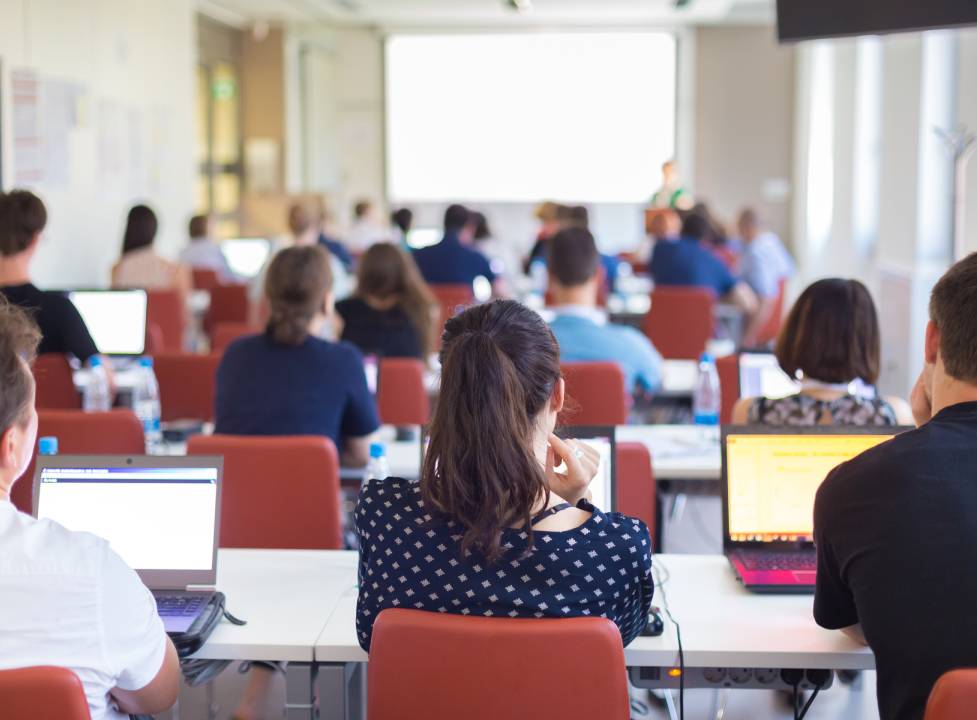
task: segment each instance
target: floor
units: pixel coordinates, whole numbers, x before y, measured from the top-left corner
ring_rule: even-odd
[[[674,553],[721,553],[721,508],[718,495],[697,493],[691,485],[688,493],[676,501],[667,497],[663,509],[665,513],[663,550]],[[693,690],[686,693],[686,717],[692,720],[788,720],[793,717],[788,702],[780,696],[769,691],[737,690],[719,696],[726,699],[725,714],[713,716],[715,693],[709,690]],[[855,687],[843,686],[837,682],[815,700],[807,716],[808,720],[870,720],[878,718],[875,696],[875,673],[864,673],[861,682]],[[232,665],[214,684],[213,693],[217,720],[227,720],[243,690],[245,679]],[[182,691],[179,713],[167,713],[159,716],[160,720],[203,720],[207,718],[207,691],[201,687]],[[633,720],[666,720],[668,715],[662,702],[651,700],[644,691],[634,691],[637,702],[632,714]],[[284,700],[284,684],[279,677],[273,695],[272,708],[282,708]],[[277,719],[283,716],[271,709],[267,717]]]

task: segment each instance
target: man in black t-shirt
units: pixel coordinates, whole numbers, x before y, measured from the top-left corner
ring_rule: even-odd
[[[818,491],[814,514],[818,567],[814,612],[816,621],[825,628],[838,629],[873,648],[878,669],[878,698],[881,720],[921,720],[931,688],[940,675],[953,668],[977,666],[977,398],[977,254],[972,254],[951,268],[933,288],[925,346],[925,366],[913,391],[912,404],[918,427],[878,446],[833,470]]]

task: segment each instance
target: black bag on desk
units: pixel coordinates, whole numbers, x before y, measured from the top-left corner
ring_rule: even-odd
[[[179,633],[171,633],[170,637],[181,659],[193,654],[201,648],[217,626],[224,614],[226,599],[224,594],[220,592],[214,592],[207,605],[187,631]]]

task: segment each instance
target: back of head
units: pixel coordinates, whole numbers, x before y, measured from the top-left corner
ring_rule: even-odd
[[[355,220],[363,220],[370,214],[372,207],[372,203],[367,200],[359,200],[354,205],[353,211]]]
[[[533,505],[549,496],[544,471],[533,446],[538,420],[560,379],[559,348],[553,334],[538,314],[515,301],[500,300],[470,308],[446,323],[441,352],[441,391],[430,429],[430,444],[421,473],[421,488],[426,505],[462,525],[461,551],[474,550],[492,561],[500,555],[500,532],[507,526],[528,526]]]
[[[38,234],[44,229],[47,219],[46,210],[41,200],[31,192],[24,190],[14,190],[9,193],[0,194],[0,255],[5,257],[15,255],[27,249]]]
[[[652,217],[649,229],[650,234],[657,239],[672,238],[680,233],[682,223],[677,213],[672,210],[663,210],[658,212]]]
[[[543,223],[550,223],[557,220],[557,214],[559,206],[556,202],[550,201],[545,201],[539,204],[534,211],[534,216]]]
[[[474,228],[473,237],[474,241],[480,241],[489,239],[492,235],[485,214],[476,210],[471,213],[471,222]]]
[[[28,364],[33,361],[41,337],[38,328],[25,311],[0,296],[0,435],[15,424],[25,425],[30,415],[30,411],[34,402],[34,383]]]
[[[586,206],[579,205],[569,207],[569,212],[570,224],[586,229],[589,229],[589,212]]]
[[[404,207],[397,210],[391,216],[392,223],[405,235],[410,231],[413,219],[413,212],[408,208]]]
[[[576,287],[589,281],[597,274],[600,264],[600,257],[592,234],[583,227],[570,227],[559,231],[550,239],[547,255],[547,267],[551,276],[563,287]]]
[[[701,242],[711,236],[711,225],[708,217],[702,213],[698,212],[689,212],[685,217],[682,224],[681,235],[684,237],[696,240]]]
[[[433,328],[432,308],[436,306],[436,300],[422,278],[412,257],[402,249],[389,243],[377,243],[370,247],[359,260],[356,292],[359,297],[372,297],[382,300],[396,299],[398,304],[408,316],[419,337],[425,354],[429,353],[434,339],[432,332]]]
[[[828,383],[849,383],[858,378],[871,385],[877,381],[880,369],[880,335],[876,309],[870,293],[862,283],[856,280],[833,278],[818,281],[809,286],[796,301],[789,313],[776,343],[776,355],[781,366],[790,377],[796,377],[799,369],[805,378]]]
[[[972,253],[952,266],[935,285],[932,291],[929,308],[930,318],[940,333],[939,351],[947,374],[953,378],[972,385],[977,385],[977,253]]]
[[[270,306],[270,317],[265,331],[273,341],[287,345],[301,345],[309,335],[309,326],[313,319],[325,310],[326,295],[331,290],[332,278],[328,253],[319,245],[285,248],[275,256],[268,268],[265,280],[265,294]]]
[[[470,212],[465,206],[458,204],[452,204],[446,209],[444,219],[444,229],[445,233],[459,233],[470,223]]]
[[[156,215],[147,205],[136,205],[129,210],[124,236],[122,251],[123,255],[129,252],[152,246],[158,229],[158,223]]]
[[[754,209],[749,207],[742,210],[737,220],[737,229],[741,238],[748,241],[754,238],[758,233],[760,222],[758,214]]]
[[[195,215],[190,219],[188,229],[189,235],[191,239],[203,239],[207,237],[209,233],[209,219],[207,215]]]
[[[289,207],[288,222],[289,229],[293,236],[297,237],[303,235],[311,229],[313,224],[312,217],[305,205],[297,203]]]

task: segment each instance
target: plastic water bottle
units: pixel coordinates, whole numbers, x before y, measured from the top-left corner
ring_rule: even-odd
[[[83,411],[88,412],[95,412],[108,411],[111,407],[111,393],[107,373],[100,357],[96,355],[91,357],[89,361],[90,366],[88,383],[84,386],[83,397]]]
[[[147,450],[151,453],[159,449],[162,443],[160,394],[158,384],[154,374],[152,357],[145,357],[140,359],[139,366],[139,376],[133,391],[133,408],[142,425],[147,445]]]
[[[364,482],[382,481],[390,476],[390,470],[388,461],[385,452],[385,446],[381,443],[372,443],[370,446],[370,459],[367,465],[366,469]]]
[[[53,456],[58,454],[58,438],[51,436],[40,437],[38,441],[38,449],[39,455],[46,456]]]
[[[714,359],[709,353],[705,353],[700,357],[697,377],[693,395],[693,415],[695,424],[708,431],[706,434],[711,437],[718,436],[719,419],[721,404],[721,394],[718,374]]]

